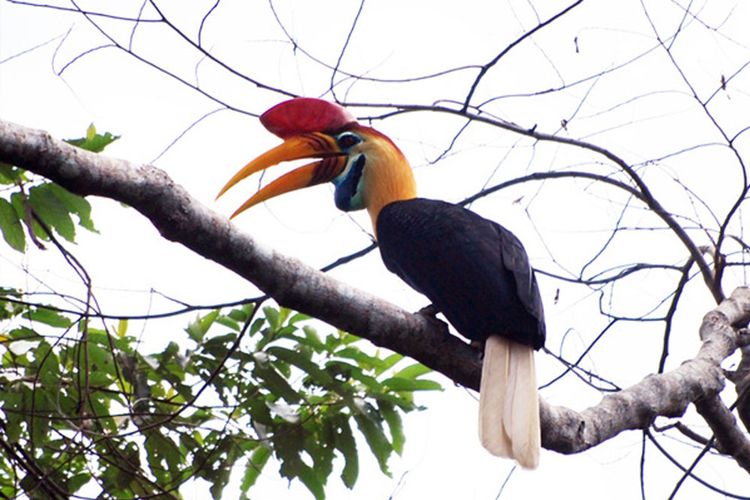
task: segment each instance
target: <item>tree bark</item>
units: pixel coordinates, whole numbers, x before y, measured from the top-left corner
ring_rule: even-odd
[[[334,326],[368,339],[378,345],[409,356],[442,373],[457,383],[473,389],[478,389],[481,364],[477,351],[457,337],[450,335],[445,324],[421,314],[412,314],[388,302],[336,280],[299,261],[266,247],[193,198],[164,172],[150,165],[138,165],[81,150],[53,138],[49,134],[0,120],[0,161],[18,166],[45,177],[80,195],[102,196],[130,205],[150,220],[166,239],[177,242],[247,279],[282,305],[316,317]],[[650,375],[630,388],[605,396],[598,404],[580,412],[541,401],[542,443],[545,448],[563,453],[576,453],[600,444],[625,430],[649,428],[656,416],[680,417],[693,402],[713,430],[720,449],[734,457],[741,466],[750,471],[750,444],[732,414],[719,398],[726,379],[719,364],[737,348],[737,327],[746,325],[750,317],[750,288],[737,288],[732,295],[704,317],[700,330],[702,345],[695,357],[685,361],[678,369],[659,375]]]

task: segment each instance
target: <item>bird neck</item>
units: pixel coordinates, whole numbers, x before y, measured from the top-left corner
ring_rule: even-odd
[[[409,163],[401,151],[386,136],[382,136],[383,140],[387,142],[382,148],[378,148],[376,155],[368,155],[368,167],[364,173],[364,182],[368,189],[363,192],[364,204],[368,211],[375,232],[378,215],[382,208],[391,203],[396,201],[412,199],[416,197],[416,183]]]

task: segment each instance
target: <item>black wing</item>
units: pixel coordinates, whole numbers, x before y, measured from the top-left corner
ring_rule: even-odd
[[[483,340],[490,335],[501,335],[538,349],[544,345],[545,329],[542,303],[537,283],[522,244],[512,233],[498,224],[461,207],[446,202],[422,199],[413,199],[391,203],[382,209],[377,220],[377,234],[382,258],[387,268],[396,274],[416,290],[426,295],[460,333],[470,339]]]

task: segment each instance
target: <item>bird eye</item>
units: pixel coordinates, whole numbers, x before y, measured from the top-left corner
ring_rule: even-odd
[[[337,137],[337,143],[340,148],[345,151],[362,141],[362,140],[359,136],[353,133],[349,132],[344,132]]]

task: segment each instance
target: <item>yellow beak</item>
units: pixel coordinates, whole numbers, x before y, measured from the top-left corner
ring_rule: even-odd
[[[303,166],[289,172],[262,188],[237,209],[230,217],[231,219],[247,209],[270,198],[295,190],[331,181],[345,170],[347,160],[346,156],[340,149],[333,138],[327,135],[319,133],[308,133],[286,139],[283,143],[254,159],[234,175],[220,191],[216,198],[221,196],[229,189],[243,179],[255,173],[282,162],[308,158],[321,158],[321,160]]]

